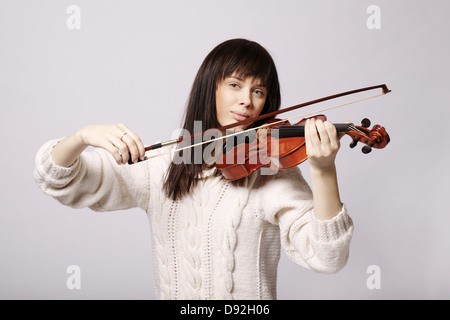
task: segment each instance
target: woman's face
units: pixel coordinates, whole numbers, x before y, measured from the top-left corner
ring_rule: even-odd
[[[249,77],[243,79],[232,73],[232,75],[219,82],[216,91],[216,107],[217,117],[220,125],[224,126],[251,118],[257,117],[261,112],[265,104],[267,93],[267,88],[261,84],[260,79]],[[251,124],[244,125],[232,128],[232,131],[243,130]]]

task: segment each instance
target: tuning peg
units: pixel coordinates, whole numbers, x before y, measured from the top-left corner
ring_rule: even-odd
[[[351,147],[349,148],[354,148],[356,146],[360,139],[360,137],[356,138],[358,139],[353,139],[349,146]]]
[[[365,128],[369,128],[371,124],[371,122],[368,118],[364,118],[363,120],[362,118],[361,125],[361,126]]]
[[[362,148],[362,152],[365,154],[367,154],[371,152],[372,150],[372,146],[368,145],[366,145]]]

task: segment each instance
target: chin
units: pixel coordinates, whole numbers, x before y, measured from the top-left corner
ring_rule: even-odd
[[[223,122],[223,123],[219,121],[220,126],[222,127],[234,124],[239,122],[234,119],[230,119],[228,120]],[[232,131],[234,132],[238,130],[241,131],[246,129],[249,125],[243,125],[239,126],[227,129],[228,131]]]

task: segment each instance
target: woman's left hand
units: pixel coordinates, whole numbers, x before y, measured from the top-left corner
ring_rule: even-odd
[[[312,118],[306,120],[305,127],[305,133],[306,149],[311,169],[326,171],[335,168],[335,159],[340,146],[340,139],[344,134],[338,134],[335,126],[329,121],[322,122],[322,120]]]

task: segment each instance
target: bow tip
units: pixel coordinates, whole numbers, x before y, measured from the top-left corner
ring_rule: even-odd
[[[393,90],[388,89],[387,85],[385,84],[382,85],[383,94],[386,94],[391,92]]]

